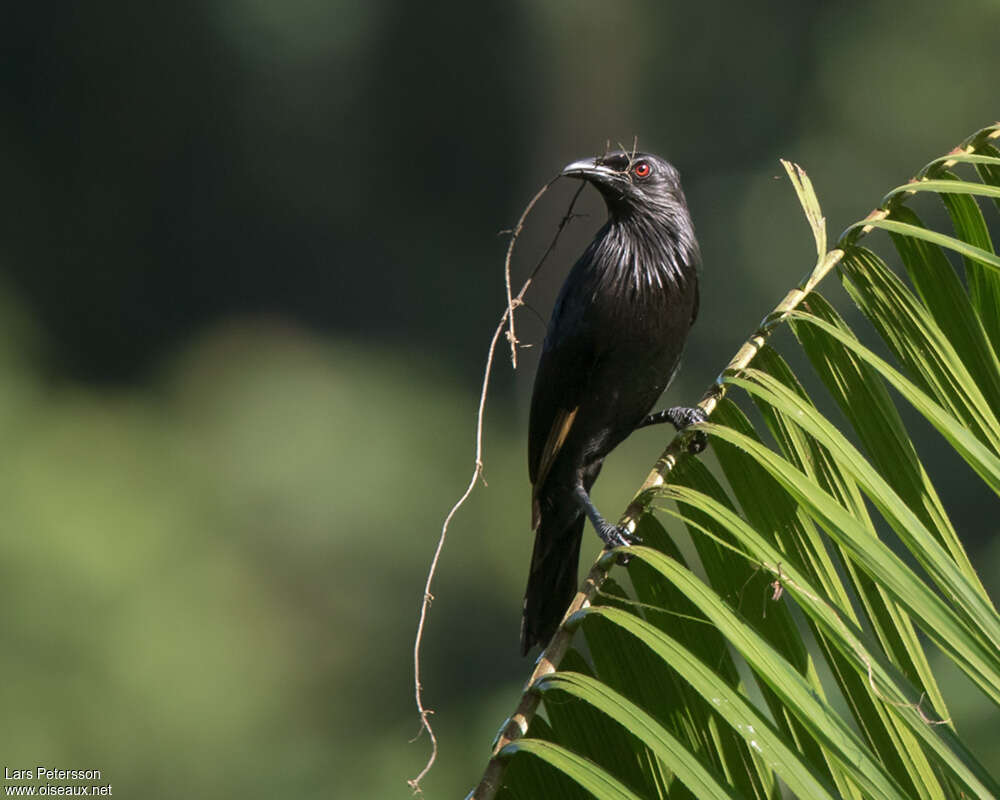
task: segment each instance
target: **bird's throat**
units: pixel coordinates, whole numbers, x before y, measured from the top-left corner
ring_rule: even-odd
[[[686,213],[680,212],[675,215],[652,218],[645,215],[635,214],[611,218],[594,240],[593,263],[600,273],[598,279],[601,283],[628,294],[681,290],[691,279],[696,279],[695,270],[698,259],[698,251],[691,224]]]

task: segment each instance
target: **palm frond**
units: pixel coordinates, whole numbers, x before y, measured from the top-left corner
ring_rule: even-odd
[[[675,438],[641,487],[621,522],[636,522],[645,545],[630,548],[626,588],[607,576],[619,553],[602,552],[547,651],[540,657],[519,708],[504,726],[475,798],[571,797],[814,798],[999,798],[1000,778],[972,755],[949,718],[946,693],[936,680],[927,649],[942,653],[979,689],[985,701],[1000,707],[1000,621],[932,480],[935,463],[922,460],[897,404],[902,403],[929,423],[988,495],[1000,486],[1000,263],[985,214],[1000,209],[1000,124],[978,132],[886,195],[879,209],[847,229],[830,251],[820,205],[804,171],[785,164],[816,240],[817,264],[746,342],[702,401],[717,468],[684,455],[689,432]],[[817,287],[835,273],[867,325],[853,330]],[[951,230],[930,228],[908,204],[923,195],[939,198]],[[860,241],[884,230],[902,265],[899,275]],[[791,331],[777,349],[768,342],[778,328]],[[795,373],[788,361],[811,364],[811,374]],[[578,638],[586,642],[587,659],[569,647]]]

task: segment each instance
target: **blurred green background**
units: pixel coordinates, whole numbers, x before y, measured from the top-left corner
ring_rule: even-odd
[[[566,163],[619,141],[664,154],[681,169],[704,255],[701,315],[670,400],[694,402],[758,321],[813,263],[811,238],[776,159],[791,157],[810,171],[834,236],[930,159],[997,117],[999,4],[991,0],[933,3],[781,1],[763,4],[647,2],[465,2],[203,0],[139,3],[8,3],[0,31],[4,68],[0,74],[0,438],[0,699],[4,766],[100,769],[119,797],[403,797],[428,753],[412,703],[412,639],[425,572],[443,516],[468,481],[482,357],[502,305],[503,236],[534,191]],[[424,647],[423,679],[443,749],[424,786],[429,797],[460,797],[478,781],[493,734],[514,704],[530,664],[516,656],[521,595],[531,548],[525,450],[526,408],[536,352],[529,349],[517,374],[499,360],[486,430],[487,481],[455,520],[441,564]],[[1000,568],[995,505],[957,471],[941,491],[994,593]],[[595,497],[609,516],[621,510],[670,433],[639,434],[609,460]],[[584,219],[572,223],[529,303],[543,319],[567,267],[604,216],[599,199],[588,191]],[[516,278],[533,265],[576,187],[559,183],[545,196],[519,244]],[[987,763],[1000,761],[999,726],[961,685],[951,711]],[[544,324],[529,311],[519,316],[521,339],[540,343]]]

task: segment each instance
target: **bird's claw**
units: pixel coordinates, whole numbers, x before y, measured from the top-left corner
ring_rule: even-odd
[[[704,410],[699,407],[676,407],[669,409],[672,414],[672,420],[676,428],[681,431],[692,425],[706,422],[708,418]],[[705,450],[708,442],[707,435],[702,431],[694,431],[688,445],[688,453],[695,455]]]
[[[600,537],[605,544],[607,548],[620,547],[628,547],[642,543],[641,537],[622,526],[611,525],[610,523],[606,523],[598,532]],[[625,553],[620,553],[616,562],[623,566],[627,565],[632,557]]]
[[[598,531],[600,537],[608,548],[619,547],[626,547],[636,544],[642,544],[642,538],[622,526],[618,526],[608,523]]]
[[[691,440],[688,445],[688,453],[692,455],[697,455],[706,449],[708,442],[708,438],[704,431],[694,431]]]
[[[697,406],[693,407],[687,407],[679,406],[669,409],[672,414],[672,422],[679,431],[691,425],[706,422],[708,418],[704,410]]]

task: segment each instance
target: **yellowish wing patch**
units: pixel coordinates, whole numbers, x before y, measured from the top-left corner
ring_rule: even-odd
[[[537,474],[533,489],[532,516],[532,530],[537,529],[540,519],[540,510],[537,497],[538,493],[546,478],[571,429],[579,408],[579,406],[570,411],[560,409],[557,413],[549,432],[540,460]]]

